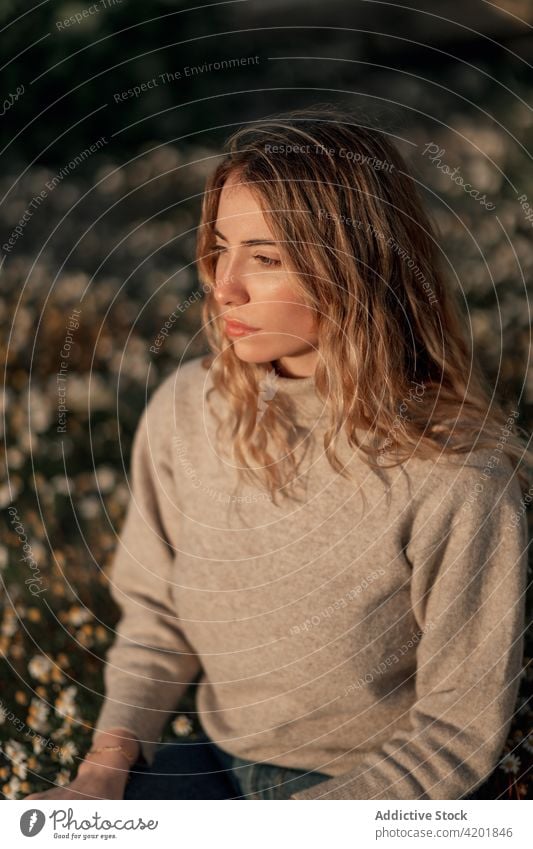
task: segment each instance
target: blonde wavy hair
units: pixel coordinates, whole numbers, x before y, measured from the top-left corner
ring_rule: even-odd
[[[529,486],[529,473],[520,461],[531,456],[526,441],[495,397],[474,358],[455,294],[446,281],[445,266],[435,230],[404,159],[384,131],[362,125],[350,112],[321,104],[249,123],[232,134],[226,142],[222,159],[206,182],[197,241],[196,265],[206,296],[202,305],[203,330],[212,353],[202,364],[212,370],[213,388],[228,401],[230,414],[218,418],[217,438],[231,444],[241,478],[262,484],[275,502],[277,491],[290,483],[297,470],[295,443],[302,430],[295,426],[291,400],[283,392],[273,396],[258,418],[259,394],[275,364],[241,362],[224,332],[213,293],[216,282],[215,226],[221,189],[230,175],[237,175],[256,196],[274,236],[284,249],[285,264],[294,274],[303,299],[316,313],[319,355],[314,375],[315,388],[329,415],[322,446],[333,470],[350,477],[334,450],[341,432],[371,467],[395,466],[414,454],[424,458],[492,447],[508,456],[524,490]],[[362,427],[373,439],[360,442],[356,429]]]

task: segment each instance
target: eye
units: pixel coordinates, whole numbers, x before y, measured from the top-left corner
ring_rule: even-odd
[[[225,246],[219,245],[215,245],[212,250],[213,262],[218,265],[221,256],[226,250]]]
[[[275,259],[270,258],[262,255],[254,255],[254,258],[258,260],[262,264],[269,266],[277,266],[281,265],[281,260]]]

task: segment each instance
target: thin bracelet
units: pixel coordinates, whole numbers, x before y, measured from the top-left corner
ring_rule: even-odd
[[[126,751],[122,745],[115,745],[111,746],[105,746],[91,749],[86,753],[85,757],[91,754],[99,753],[105,751],[120,751],[126,758],[130,766],[137,760],[137,756],[130,756]]]

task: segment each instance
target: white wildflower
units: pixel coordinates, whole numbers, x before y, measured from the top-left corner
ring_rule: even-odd
[[[8,741],[5,745],[4,751],[7,758],[11,761],[12,767],[12,771],[18,778],[25,779],[27,775],[27,753],[23,745],[17,741]]]
[[[20,791],[21,783],[19,777],[13,776],[7,785],[7,788],[4,787],[4,791],[5,795],[8,799],[16,799]]]
[[[28,714],[27,723],[29,727],[39,732],[46,732],[48,729],[49,706],[39,698],[32,698]]]
[[[52,405],[50,397],[45,393],[33,385],[28,391],[25,400],[25,406],[29,398],[29,422],[30,428],[33,433],[43,433],[49,428],[52,418]]]
[[[47,683],[49,680],[50,673],[53,667],[52,661],[47,657],[41,654],[35,656],[28,662],[28,670],[32,677],[43,683]]]
[[[519,768],[521,763],[520,758],[516,755],[511,753],[506,755],[501,761],[499,765],[501,769],[505,772],[510,773],[517,774]]]
[[[58,774],[55,779],[55,784],[59,786],[64,786],[70,783],[70,772],[67,770],[61,770]]]
[[[102,465],[95,470],[95,475],[99,490],[103,493],[109,493],[114,488],[116,477],[114,470],[108,466]]]
[[[69,740],[61,746],[59,757],[60,762],[64,764],[70,764],[74,762],[74,757],[78,754],[78,750],[76,746],[72,740]]]
[[[80,500],[78,508],[80,515],[85,519],[90,520],[98,517],[100,509],[100,502],[95,496],[89,496]]]
[[[114,499],[118,505],[124,506],[128,504],[131,498],[131,494],[128,486],[123,483],[119,483],[116,487],[114,491]]]
[[[77,691],[77,687],[73,685],[66,688],[60,693],[55,702],[56,712],[60,715],[72,718],[77,717],[77,709],[75,703],[75,698]]]
[[[522,742],[522,746],[530,753],[533,754],[533,732],[532,730]]]
[[[17,629],[18,618],[15,612],[12,608],[7,608],[4,615],[4,619],[2,624],[1,633],[3,636],[10,637],[16,633]]]
[[[72,728],[71,724],[67,721],[66,723],[62,724],[59,728],[55,730],[52,734],[54,741],[60,741],[66,737],[72,735]]]
[[[33,751],[35,755],[41,754],[44,749],[44,745],[43,740],[40,736],[34,736],[32,742]]]
[[[27,756],[26,750],[23,745],[19,742],[10,740],[5,745],[4,750],[7,757],[14,763],[22,763],[26,760]]]
[[[6,454],[7,458],[7,464],[10,468],[15,469],[21,468],[24,464],[25,460],[25,455],[21,452],[19,448],[15,446],[11,446],[7,450]]]
[[[178,715],[173,721],[171,726],[174,733],[178,736],[187,736],[192,730],[192,724],[190,719],[185,715]]]
[[[73,490],[73,483],[71,479],[64,475],[56,475],[50,479],[50,484],[54,492],[55,492],[61,495],[68,496]]]
[[[112,410],[115,400],[113,391],[102,376],[94,372],[88,372],[81,375],[73,373],[68,377],[68,398],[69,406],[74,413],[86,414],[89,407],[92,411],[103,410]]]
[[[23,780],[27,779],[27,765],[24,761],[20,763],[14,763],[12,767],[12,771],[14,775]]]
[[[92,620],[93,618],[92,613],[87,608],[79,606],[74,606],[69,611],[67,615],[67,621],[71,624],[77,627],[82,625]]]
[[[0,509],[7,508],[11,503],[15,501],[19,494],[22,487],[13,478],[8,486],[8,483],[0,485]]]

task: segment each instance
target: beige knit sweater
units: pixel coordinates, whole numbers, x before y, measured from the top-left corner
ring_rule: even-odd
[[[291,799],[457,799],[472,792],[494,769],[509,729],[517,694],[522,663],[526,574],[526,522],[517,516],[521,494],[508,460],[498,448],[438,461],[414,459],[376,475],[343,441],[338,452],[353,477],[348,481],[333,471],[323,451],[322,436],[328,419],[314,388],[314,378],[275,380],[276,391],[291,394],[297,422],[310,431],[301,483],[305,497],[275,505],[259,487],[240,484],[229,457],[217,450],[214,421],[204,397],[211,380],[199,357],[182,364],[156,389],[137,427],[131,463],[131,500],[111,573],[112,594],[123,612],[105,670],[106,697],[97,724],[98,731],[120,725],[135,731],[150,764],[165,722],[192,679],[200,721],[207,734],[223,749],[248,760],[323,772],[330,778]]]

